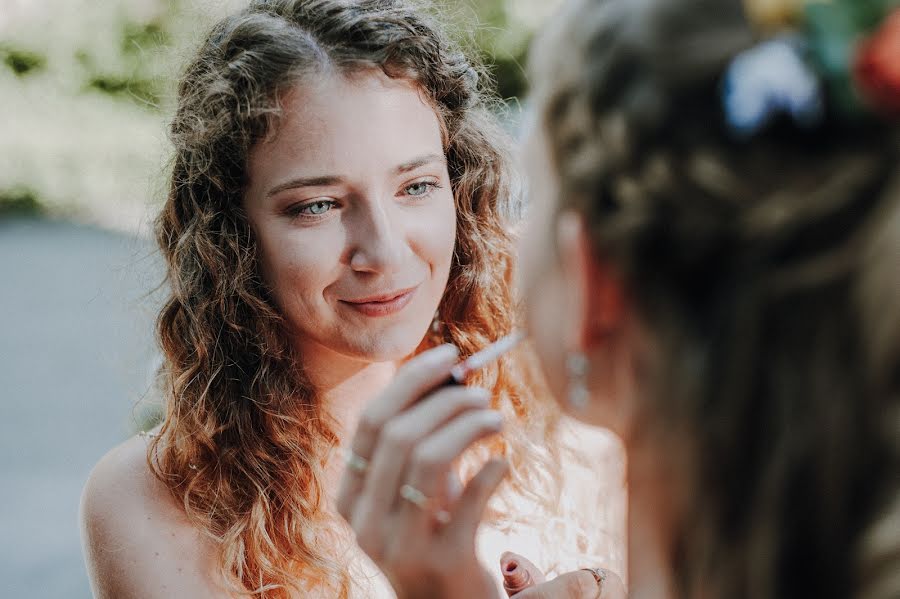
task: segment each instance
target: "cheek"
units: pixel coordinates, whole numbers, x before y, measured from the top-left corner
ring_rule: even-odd
[[[543,250],[539,241],[541,237],[532,218],[528,220],[524,231],[517,244],[516,253],[517,260],[514,272],[514,283],[517,296],[530,303],[529,292],[538,279],[541,266],[540,255]]]
[[[564,303],[562,276],[558,269],[551,245],[551,236],[547,228],[549,220],[543,213],[540,207],[534,207],[518,245],[519,265],[516,276],[517,292],[525,304],[526,322],[530,337],[552,391],[557,398],[563,397],[566,385],[565,378],[564,315],[562,308]]]
[[[268,230],[260,239],[263,276],[283,309],[289,309],[297,304],[308,305],[315,302],[329,282],[334,268],[338,265],[339,247],[335,247],[334,235],[318,235],[316,231],[311,230],[300,232],[282,228]]]
[[[532,342],[551,389],[557,398],[562,398],[566,388],[564,330],[564,316],[561,306],[566,305],[562,296],[562,282],[559,273],[553,269],[537,267],[533,263],[528,269],[529,273],[524,274],[523,279],[527,326]]]
[[[433,210],[429,210],[427,214],[420,215],[415,221],[415,227],[412,232],[411,241],[417,255],[431,266],[433,276],[437,278],[445,277],[449,272],[456,243],[456,211],[452,196],[448,193],[446,197],[441,197],[435,204]]]

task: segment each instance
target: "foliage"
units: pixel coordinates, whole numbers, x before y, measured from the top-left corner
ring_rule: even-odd
[[[49,0],[31,3],[14,3],[0,15],[0,58],[6,68],[0,67],[0,113],[11,115],[0,138],[0,189],[28,189],[31,199],[53,213],[75,214],[103,225],[133,230],[145,227],[165,188],[165,166],[169,151],[165,136],[166,123],[173,104],[175,79],[186,56],[200,40],[198,35],[216,18],[244,4],[246,0]],[[490,67],[500,95],[514,103],[527,87],[522,65],[528,41],[537,21],[532,15],[543,14],[559,0],[437,0],[442,9]]]
[[[21,187],[7,190],[0,190],[0,217],[17,216],[31,216],[41,214],[43,210],[39,202],[35,193],[29,189]]]
[[[19,76],[23,76],[27,74],[41,70],[46,66],[46,61],[45,57],[38,53],[23,49],[7,46],[0,46],[0,55],[4,64],[14,73]]]
[[[814,57],[820,68],[836,105],[841,112],[847,115],[864,115],[868,108],[858,89],[856,74],[858,51],[862,42],[893,11],[900,10],[900,3],[896,0],[837,0],[830,3],[806,3],[803,16],[804,28],[810,39]]]

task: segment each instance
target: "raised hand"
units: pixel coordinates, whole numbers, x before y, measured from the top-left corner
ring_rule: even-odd
[[[494,581],[475,556],[475,537],[486,503],[507,472],[507,464],[501,460],[491,460],[463,489],[451,490],[452,464],[474,442],[501,431],[500,413],[489,409],[490,397],[485,389],[445,385],[458,358],[456,348],[443,346],[424,353],[405,364],[387,390],[366,409],[356,433],[338,497],[338,510],[354,529],[359,545],[386,575],[401,599],[470,597],[496,599],[499,595]]]

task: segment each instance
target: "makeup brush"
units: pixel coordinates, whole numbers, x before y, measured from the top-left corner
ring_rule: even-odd
[[[446,384],[462,385],[470,374],[485,367],[511,350],[526,337],[522,331],[514,331],[487,346],[456,365],[451,370],[450,378]]]

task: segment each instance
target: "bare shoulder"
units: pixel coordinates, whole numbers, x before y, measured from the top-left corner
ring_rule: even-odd
[[[188,520],[181,507],[170,494],[165,485],[154,476],[147,462],[147,439],[135,436],[112,450],[101,459],[91,473],[83,491],[80,510],[80,521],[85,558],[95,597],[102,599],[114,597],[125,599],[133,598],[227,597],[213,582],[214,547]]]

